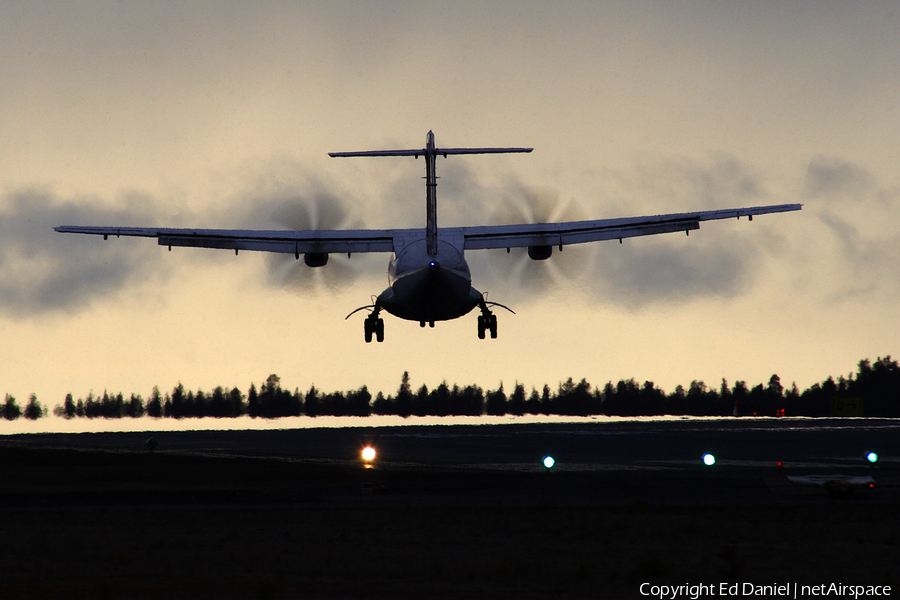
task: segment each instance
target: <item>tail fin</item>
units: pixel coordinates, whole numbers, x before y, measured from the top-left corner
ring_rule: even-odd
[[[436,148],[433,131],[429,131],[426,137],[426,147],[421,149],[393,150],[384,150],[353,152],[337,152],[329,153],[329,157],[368,157],[391,156],[412,156],[417,158],[421,155],[425,157],[426,169],[426,228],[427,250],[429,255],[433,256],[437,254],[437,213],[435,158],[439,155],[446,157],[450,155],[478,154],[519,153],[530,153],[534,148]]]

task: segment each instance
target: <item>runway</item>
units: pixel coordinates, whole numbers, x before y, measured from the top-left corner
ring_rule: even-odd
[[[311,466],[332,466],[355,481],[361,467],[360,450],[368,444],[379,452],[373,468],[364,474],[382,493],[370,503],[439,502],[453,501],[475,504],[500,500],[520,504],[551,500],[565,504],[606,505],[636,500],[658,503],[769,504],[825,501],[826,489],[804,488],[786,481],[787,475],[820,475],[873,476],[877,488],[863,491],[868,502],[889,502],[897,496],[900,470],[900,421],[883,419],[740,419],[583,421],[576,423],[315,428],[257,431],[177,431],[19,435],[0,438],[0,442],[23,448],[62,448],[132,454],[147,453],[146,440],[154,438],[158,456],[241,457]],[[540,460],[550,454],[557,462],[548,475]],[[716,464],[707,468],[700,459],[706,452],[716,456]],[[872,450],[880,455],[876,466],[863,458]],[[352,496],[359,491],[351,486],[343,491]],[[347,499],[338,494],[329,501],[341,502]],[[429,486],[442,492],[428,494]]]
[[[900,520],[898,505],[897,423],[889,420],[686,420],[535,424],[317,428],[265,431],[201,431],[14,435],[0,437],[0,510],[5,515],[0,562],[0,597],[21,598],[419,598],[639,598],[642,583],[842,583],[896,585]],[[819,486],[794,485],[786,478],[793,474],[871,475],[877,487],[834,494]],[[364,468],[358,452],[368,442],[379,450],[373,468]],[[702,452],[716,452],[717,463],[709,469],[700,462]],[[559,459],[549,472],[538,461],[549,452]],[[863,454],[874,449],[882,456],[876,467],[866,463]],[[150,436],[158,442],[152,454],[144,444]]]

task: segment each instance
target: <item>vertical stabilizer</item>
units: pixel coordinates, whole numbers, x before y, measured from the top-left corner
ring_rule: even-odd
[[[426,231],[427,251],[430,256],[435,256],[437,253],[437,200],[436,195],[437,179],[435,167],[436,159],[434,137],[433,131],[429,131],[426,137],[425,159],[426,165]]]

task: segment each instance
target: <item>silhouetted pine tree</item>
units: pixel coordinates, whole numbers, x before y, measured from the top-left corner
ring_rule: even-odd
[[[392,398],[386,398],[380,390],[377,394],[372,406],[372,412],[377,415],[383,415],[396,414],[396,410]]]
[[[526,400],[524,386],[516,381],[513,392],[508,401],[508,412],[513,415],[520,416],[524,415],[526,411]]]
[[[2,417],[10,421],[18,419],[21,415],[21,410],[16,401],[16,398],[7,393],[3,404],[0,408],[0,412],[2,412]]]
[[[227,416],[235,417],[247,414],[248,408],[243,395],[237,387],[234,387],[229,394],[229,402],[230,408]]]
[[[429,409],[429,391],[426,385],[422,384],[416,394],[412,396],[411,407],[411,414],[417,416],[424,416],[430,414]]]
[[[132,393],[129,400],[126,404],[125,413],[128,417],[135,418],[142,417],[145,413],[145,408],[143,400],[141,396]]]
[[[247,399],[248,404],[247,407],[247,412],[250,417],[255,418],[260,415],[260,408],[259,397],[256,389],[255,384],[251,383]]]
[[[863,407],[866,415],[890,417],[900,416],[900,365],[888,355],[883,358],[879,357],[873,365],[867,360],[859,361],[857,378],[848,384],[846,394],[851,397],[858,397],[863,399]]]
[[[484,394],[481,387],[470,385],[462,389],[459,398],[460,412],[457,414],[468,416],[480,416],[484,414]]]
[[[599,413],[599,406],[595,412],[593,397],[590,392],[590,385],[584,378],[576,385],[570,376],[565,383],[560,383],[557,395],[553,403],[556,414],[574,416],[586,416]]]
[[[485,411],[488,415],[497,416],[502,416],[507,414],[508,403],[502,382],[496,391],[488,391],[486,395]]]
[[[347,403],[348,405],[348,414],[355,416],[369,416],[371,413],[371,395],[367,388],[364,384],[358,391],[348,393]]]
[[[407,417],[412,414],[413,406],[413,398],[410,387],[409,380],[409,375],[407,371],[404,371],[401,381],[401,384],[398,390],[395,401],[396,414],[402,417]]]
[[[73,419],[76,415],[76,406],[72,394],[68,393],[65,398],[64,402],[58,413],[54,409],[54,413],[67,419]]]
[[[446,416],[454,414],[453,398],[449,387],[446,381],[444,381],[431,391],[429,399],[430,414],[437,416]]]
[[[311,417],[315,417],[319,415],[319,392],[313,384],[305,395],[304,406],[304,412]]]
[[[349,414],[348,410],[347,399],[342,392],[339,391],[328,394],[321,395],[318,411],[320,415],[335,416],[345,416]]]
[[[163,408],[162,401],[158,387],[154,386],[150,399],[147,405],[147,415],[154,418],[160,418],[163,414]]]
[[[45,412],[39,401],[37,399],[36,394],[32,393],[29,398],[29,400],[24,410],[24,415],[27,420],[36,420],[44,416]]]
[[[173,390],[171,396],[171,412],[168,416],[178,419],[184,418],[187,414],[187,407],[186,405],[187,397],[185,393],[183,385],[179,382],[177,386]]]
[[[528,414],[536,415],[541,413],[541,400],[539,395],[536,389],[532,388],[531,394],[526,402],[526,410]]]

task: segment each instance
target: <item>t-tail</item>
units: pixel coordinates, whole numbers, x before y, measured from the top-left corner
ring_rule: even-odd
[[[429,131],[426,136],[426,145],[422,149],[366,151],[356,152],[340,152],[328,153],[332,157],[390,156],[411,156],[418,158],[421,154],[425,159],[426,179],[426,229],[427,251],[429,255],[433,256],[437,255],[437,199],[436,194],[437,180],[435,164],[437,155],[442,155],[445,159],[448,155],[471,154],[529,153],[534,148],[436,148],[433,131]]]

